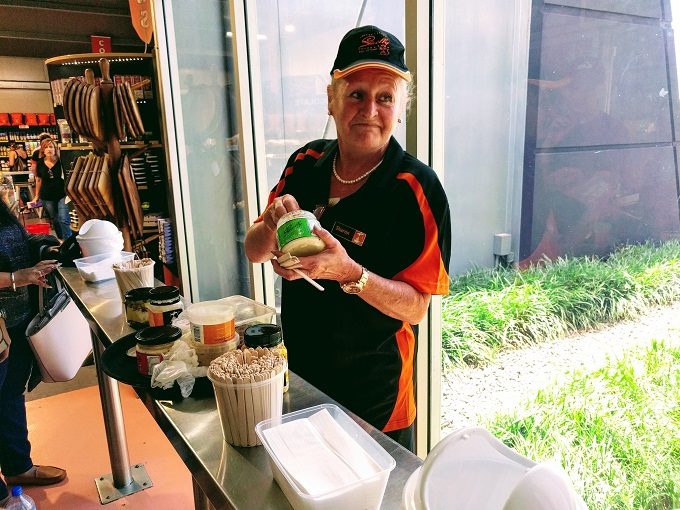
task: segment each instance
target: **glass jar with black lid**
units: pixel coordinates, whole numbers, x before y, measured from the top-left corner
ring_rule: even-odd
[[[148,326],[148,313],[147,306],[150,301],[149,293],[152,288],[150,287],[143,287],[132,289],[125,293],[124,299],[127,324],[136,329]]]
[[[273,324],[256,324],[247,327],[244,332],[244,343],[246,347],[253,348],[261,347],[262,348],[269,348],[273,353],[278,354],[288,361],[288,357],[287,350],[283,342],[282,332],[280,326]],[[284,393],[289,390],[289,377],[287,369],[284,378]]]

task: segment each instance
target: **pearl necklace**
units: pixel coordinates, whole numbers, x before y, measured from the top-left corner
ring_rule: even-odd
[[[365,178],[369,176],[372,172],[378,168],[383,161],[383,158],[372,168],[362,175],[354,179],[348,180],[343,179],[337,174],[336,168],[337,152],[333,159],[332,166],[332,170],[335,177],[340,183],[347,185],[353,184],[360,181]]]

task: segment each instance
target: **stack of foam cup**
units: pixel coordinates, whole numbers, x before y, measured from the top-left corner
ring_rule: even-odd
[[[190,305],[186,310],[186,314],[191,324],[192,339],[190,343],[191,347],[195,349],[200,366],[208,366],[212,360],[225,353],[238,347],[241,339],[235,331],[235,315],[232,307],[220,301],[205,301]]]
[[[212,382],[225,441],[235,446],[256,446],[261,444],[254,427],[260,422],[269,419],[280,420],[282,415],[283,395],[283,379],[287,365],[285,359],[266,348],[239,349],[225,353],[211,362],[208,372],[208,377]]]

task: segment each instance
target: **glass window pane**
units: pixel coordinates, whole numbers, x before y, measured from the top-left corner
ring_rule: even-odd
[[[678,236],[677,167],[673,152],[674,139],[671,102],[672,94],[676,94],[677,64],[668,44],[672,39],[672,31],[661,20],[629,15],[603,16],[592,12],[593,2],[579,2],[580,10],[549,7],[534,11],[528,95],[522,226],[520,256],[524,264],[565,255],[606,255],[620,244],[666,239]]]
[[[679,214],[677,199],[674,156],[672,147],[658,148],[638,148],[601,151],[584,151],[537,155],[536,162],[533,214],[532,245],[551,257],[566,255],[606,255],[619,244],[640,242],[649,239],[662,239],[670,237],[677,226]]]
[[[234,294],[250,295],[249,273],[243,249],[243,239],[245,232],[242,180],[234,118],[234,90],[231,40],[227,35],[229,28],[229,9],[226,0],[172,0],[171,5],[176,43],[179,87],[181,98],[180,110],[185,146],[187,167],[179,170],[187,173],[189,201],[184,203],[186,213],[190,210],[194,244],[188,247],[195,254],[195,267],[190,267],[192,278],[197,279],[200,300],[215,299]],[[183,190],[185,201],[188,194]]]
[[[541,50],[539,80],[530,80],[530,85],[538,88],[538,100],[537,147],[544,148],[670,141],[671,132],[668,77],[666,70],[664,31],[656,24],[652,25],[546,12],[543,19],[543,30],[540,36]]]

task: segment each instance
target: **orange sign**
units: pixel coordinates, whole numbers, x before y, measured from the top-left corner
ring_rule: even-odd
[[[140,39],[147,44],[149,44],[153,35],[152,9],[151,0],[129,0],[131,18],[133,26]]]

